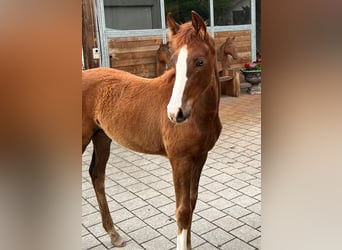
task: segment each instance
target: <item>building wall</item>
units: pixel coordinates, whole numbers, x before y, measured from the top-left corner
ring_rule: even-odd
[[[162,40],[162,36],[146,36],[142,37],[128,37],[112,38],[108,40],[109,55],[111,56],[111,67],[127,71],[140,76],[151,78],[156,77],[156,53]],[[235,36],[235,45],[237,48],[239,59],[233,60],[230,56],[231,68],[242,68],[244,63],[251,61],[251,35],[249,30],[244,31],[222,32],[215,32],[215,38],[216,48],[218,49],[228,36]]]

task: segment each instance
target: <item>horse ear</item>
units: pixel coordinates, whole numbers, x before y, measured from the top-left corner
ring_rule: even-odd
[[[172,36],[176,34],[178,31],[180,26],[174,19],[171,13],[169,12],[167,16],[167,24]]]
[[[196,11],[192,11],[192,24],[198,35],[204,40],[206,37],[207,31],[206,24],[201,17]]]

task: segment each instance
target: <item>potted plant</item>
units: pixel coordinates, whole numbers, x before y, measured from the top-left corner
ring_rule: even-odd
[[[261,61],[260,59],[251,63],[247,63],[244,65],[244,69],[241,69],[241,73],[242,72],[244,76],[246,81],[252,85],[249,89],[248,87],[248,92],[251,94],[259,94],[261,93],[261,89],[259,85],[261,81]]]

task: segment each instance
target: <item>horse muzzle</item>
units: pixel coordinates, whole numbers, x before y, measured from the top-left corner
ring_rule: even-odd
[[[178,110],[174,112],[172,112],[168,111],[168,117],[170,121],[176,124],[179,124],[185,122],[188,118],[190,114],[190,112],[185,112],[182,108],[178,108]]]

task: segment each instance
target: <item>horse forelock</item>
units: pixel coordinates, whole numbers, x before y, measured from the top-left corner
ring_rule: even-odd
[[[181,25],[179,30],[172,38],[172,47],[175,51],[185,45],[189,45],[194,42],[203,42],[203,40],[212,48],[214,48],[214,45],[213,40],[208,33],[209,32],[198,31],[202,34],[198,34],[194,28],[191,21]]]

